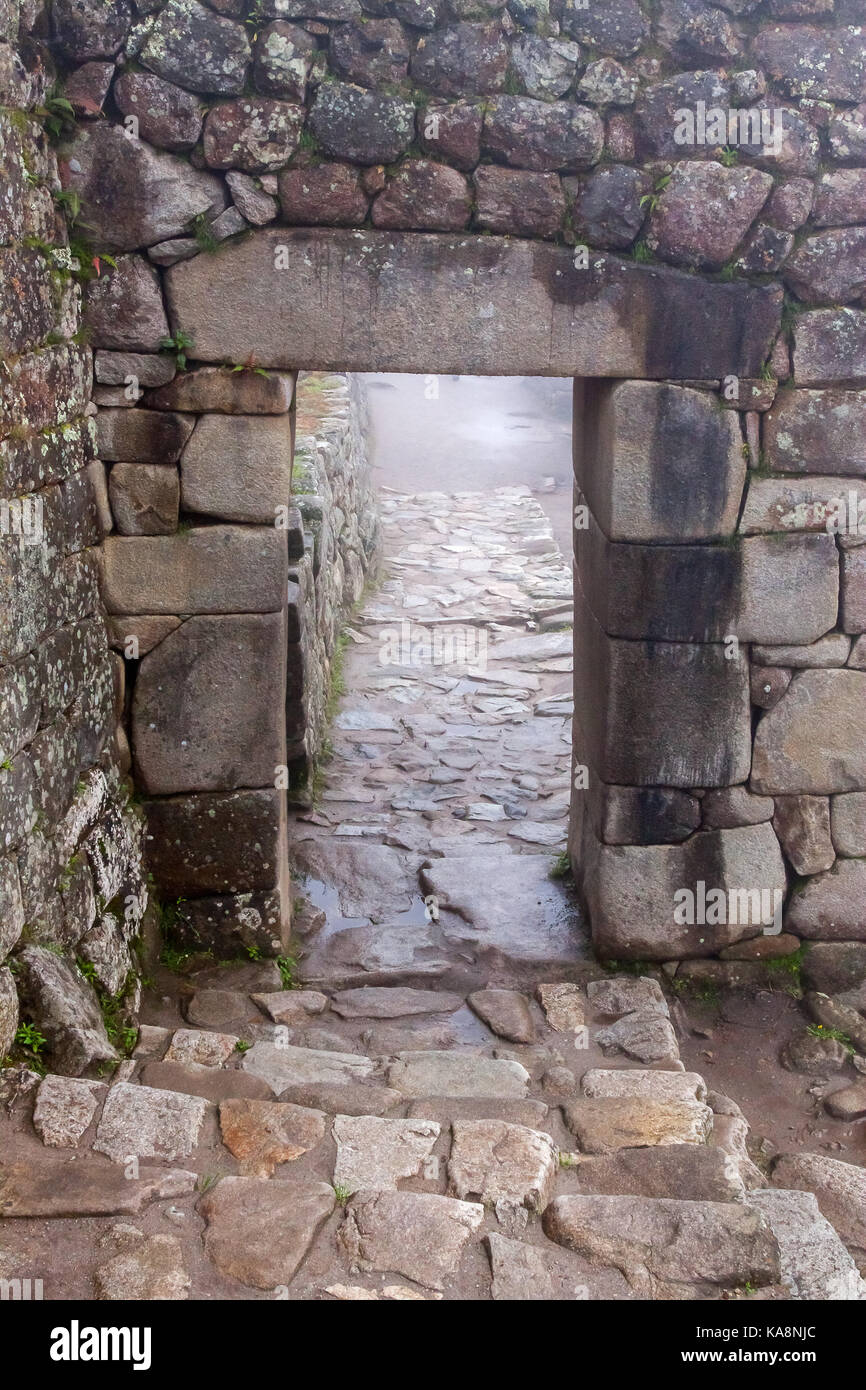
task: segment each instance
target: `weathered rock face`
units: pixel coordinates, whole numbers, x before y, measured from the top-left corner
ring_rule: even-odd
[[[196,170],[175,155],[157,151],[142,140],[129,140],[118,127],[103,123],[80,128],[71,142],[60,151],[65,185],[80,195],[84,217],[101,249],[122,252],[147,247],[185,232],[197,216],[216,216],[227,202],[225,190],[216,176]]]
[[[199,101],[194,95],[154,74],[138,72],[123,74],[116,82],[113,91],[118,108],[124,117],[134,116],[138,123],[138,131],[142,139],[159,148],[175,152],[191,149],[196,143],[201,133],[202,117]]]
[[[310,112],[309,122],[311,131],[325,152],[339,159],[345,159],[361,164],[392,163],[406,150],[411,141],[414,128],[414,108],[405,101],[371,92],[352,85],[336,82],[320,87]]]
[[[771,175],[750,169],[728,169],[710,162],[688,162],[676,165],[651,221],[647,244],[665,260],[678,264],[717,270],[729,260],[766,200],[772,187]]]
[[[576,477],[604,533],[613,540],[671,542],[690,536],[704,540],[731,534],[736,524],[746,470],[736,413],[719,411],[711,396],[701,392],[659,384],[630,382],[594,385],[587,401],[587,425],[582,439],[575,442]]]
[[[304,119],[303,108],[295,103],[272,100],[244,100],[216,105],[209,112],[204,125],[203,147],[205,160],[210,167],[220,169],[237,169],[249,173],[259,173],[281,168],[288,162],[297,147]]]
[[[804,792],[820,794],[861,790],[866,786],[866,764],[864,760],[864,721],[866,714],[866,674],[853,671],[815,670],[798,673],[780,702],[762,718],[756,733],[752,782],[757,791],[769,794]]]
[[[158,273],[141,255],[118,256],[112,272],[90,283],[86,299],[85,320],[95,347],[123,352],[158,353],[162,339],[169,333]]]
[[[264,230],[255,237],[227,247],[217,257],[199,256],[170,268],[164,276],[170,311],[195,337],[197,360],[223,362],[227,356],[243,362],[252,341],[268,365],[290,367],[301,361],[316,369],[425,371],[433,364],[438,371],[594,374],[602,364],[609,375],[661,377],[720,376],[738,366],[744,375],[757,374],[771,344],[779,312],[773,291],[734,285],[706,285],[681,272],[659,270],[608,257],[594,257],[589,270],[578,270],[565,249],[489,238],[449,238],[382,232]],[[305,272],[312,256],[321,270],[318,282]],[[348,308],[360,302],[370,306],[362,318]],[[714,322],[712,338],[702,331],[708,314]],[[509,288],[515,281],[524,287],[518,300]],[[470,277],[476,289],[473,298],[463,293]],[[722,422],[712,430],[716,436],[731,429]],[[425,337],[418,339],[417,322],[427,324]],[[339,158],[352,156],[332,146],[328,151]],[[718,493],[718,482],[704,484]],[[666,330],[676,321],[676,336]]]
[[[273,768],[284,761],[285,738],[278,696],[285,659],[283,622],[279,614],[191,617],[143,660],[136,685],[132,720],[133,750],[140,786],[158,794],[263,786],[273,779]],[[254,699],[249,674],[255,669],[258,693],[267,688],[273,693],[269,701]],[[217,745],[214,731],[223,730]]]
[[[248,39],[243,25],[210,10],[192,0],[170,0],[148,33],[140,53],[141,62],[157,75],[195,92],[231,95],[243,91],[251,55]]]

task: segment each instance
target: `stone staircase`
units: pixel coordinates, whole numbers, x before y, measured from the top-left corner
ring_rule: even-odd
[[[333,990],[284,989],[275,964],[255,962],[207,968],[182,981],[183,996],[163,995],[155,1011],[168,1020],[181,1004],[186,1026],[144,1024],[135,1053],[111,1082],[14,1071],[3,1073],[6,1160],[0,1173],[2,1277],[45,1277],[47,1297],[158,1299],[203,1298],[545,1300],[598,1299],[864,1299],[866,1290],[852,1255],[863,1256],[866,1170],[819,1154],[782,1154],[769,1174],[758,1168],[747,1150],[748,1127],[736,1104],[682,1066],[665,996],[655,979],[595,971],[585,983],[541,981],[531,993],[500,987],[461,993],[394,984]],[[62,1252],[60,1286],[40,1263],[49,1249]]]

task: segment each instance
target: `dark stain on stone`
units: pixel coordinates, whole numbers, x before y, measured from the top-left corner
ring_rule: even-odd
[[[737,546],[635,547],[640,592],[645,596],[647,616],[645,625],[646,635],[650,640],[710,641],[731,630],[739,610],[742,575],[741,549]]]
[[[698,520],[706,531],[720,533],[730,487],[728,456],[731,448],[728,415],[720,410],[703,408],[708,397],[695,399],[697,393],[673,386],[662,386],[654,390],[654,411],[651,437],[646,444],[648,457],[653,460],[650,494],[653,516],[674,534],[689,535]]]

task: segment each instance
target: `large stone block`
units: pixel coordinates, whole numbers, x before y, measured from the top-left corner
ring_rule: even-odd
[[[705,642],[736,636],[742,641],[772,643],[812,643],[834,626],[838,611],[839,561],[834,538],[829,535],[753,537],[732,545],[655,546],[609,542],[590,513],[588,528],[575,531],[575,549],[581,585],[601,626],[612,636],[634,639]]]
[[[767,824],[699,833],[682,845],[636,846],[603,846],[587,841],[577,871],[591,919],[594,948],[603,958],[660,960],[712,956],[724,947],[774,928],[773,911],[781,911],[786,885],[784,862],[772,825]],[[710,909],[700,912],[702,885],[705,896],[720,888],[726,899],[719,913],[722,921],[701,922],[698,918],[714,915]],[[688,902],[674,895],[685,890],[694,896],[693,922],[688,921]]]
[[[161,464],[177,462],[196,422],[192,416],[173,413],[119,407],[100,410],[97,419],[97,445],[100,456],[104,461]]]
[[[577,724],[585,738],[585,759],[578,741],[578,760],[587,761],[603,781],[611,784],[702,788],[736,784],[748,778],[751,762],[751,727],[748,662],[741,651],[728,660],[721,644],[668,643],[659,641],[624,641],[606,636],[590,613],[578,588],[575,616],[575,704]]]
[[[294,389],[294,376],[288,373],[259,371],[254,368],[239,370],[217,367],[204,367],[179,374],[168,384],[149,394],[147,404],[150,409],[186,412],[211,412],[235,415],[263,415],[282,414],[290,410]]]
[[[200,256],[168,268],[165,279],[173,319],[194,337],[199,361],[244,361],[252,350],[263,366],[358,371],[444,372],[717,379],[730,372],[757,376],[774,338],[780,319],[780,292],[741,284],[709,284],[689,275],[603,255],[593,259],[591,269],[576,269],[569,248],[498,238],[370,231],[265,228],[208,256]],[[711,468],[704,462],[704,492],[715,497]]]
[[[92,241],[105,251],[133,251],[183,234],[198,214],[218,215],[229,199],[219,176],[194,169],[188,162],[175,155],[153,149],[141,139],[128,139],[123,127],[103,122],[80,126],[72,140],[61,152],[67,185],[81,196],[83,222],[87,223]]]
[[[802,890],[792,895],[785,917],[785,928],[806,940],[833,941],[866,941],[866,859],[839,859],[830,871],[818,874],[808,880]]]
[[[796,674],[782,700],[764,715],[756,730],[751,784],[754,790],[769,795],[808,793],[819,795],[866,790],[866,672],[843,669],[805,670]]]
[[[768,467],[777,472],[847,474],[866,475],[866,391],[812,390],[784,390],[778,394],[764,421],[764,445]]]
[[[414,108],[410,102],[341,82],[331,82],[320,86],[310,113],[309,127],[324,151],[335,158],[362,164],[392,163],[409,147],[414,131]]]
[[[147,859],[161,892],[171,898],[193,896],[199,894],[241,893],[271,889],[279,878],[281,864],[285,854],[285,798],[276,789],[178,797],[147,801],[144,808],[147,820]]]
[[[848,307],[833,309],[821,309],[805,313],[798,318],[795,326],[793,363],[795,379],[798,386],[832,386],[836,384],[866,385],[866,312]]]
[[[772,176],[752,168],[727,168],[713,161],[684,161],[677,164],[658,199],[658,206],[653,213],[646,243],[665,260],[684,265],[718,271],[732,256],[773,188]]]
[[[293,431],[291,419],[286,415],[272,417],[211,414],[200,418],[182,456],[181,470],[183,507],[185,511],[236,521],[274,525],[278,508],[288,506],[293,452]]]
[[[244,25],[190,0],[169,0],[147,35],[141,54],[142,63],[163,78],[196,92],[227,95],[238,94],[243,91],[251,56],[251,50]]]
[[[828,533],[835,529],[845,531],[856,526],[866,504],[866,483],[847,477],[829,476],[771,477],[751,478],[739,526],[740,532],[747,535],[817,531]]]
[[[169,333],[158,272],[141,255],[118,256],[115,268],[107,267],[103,275],[88,283],[85,304],[84,321],[96,347],[122,352],[158,353],[162,341]],[[171,358],[163,360],[171,372]],[[122,375],[114,384],[122,384],[125,379]]]
[[[834,796],[831,802],[831,831],[833,843],[837,853],[845,856],[866,857],[866,792],[856,792]]]
[[[174,615],[196,613],[251,613],[280,611],[286,602],[288,564],[285,532],[263,527],[212,526],[170,536],[148,537],[107,537],[103,552],[103,595],[108,612],[118,614]]]
[[[604,128],[598,113],[587,107],[568,102],[551,103],[527,97],[499,96],[488,102],[482,135],[482,146],[485,151],[506,164],[530,170],[571,172],[591,167],[599,158],[604,144]]]
[[[606,383],[595,381],[577,387],[576,412],[584,426],[574,433],[575,475],[603,532],[614,541],[655,541],[710,540],[732,535],[736,525],[747,470],[737,413],[719,409],[719,401],[710,394],[682,387],[641,381]]]
[[[180,489],[177,467],[136,463],[117,463],[112,470],[109,481],[109,494],[114,521],[120,533],[128,536],[170,534],[177,530]]]
[[[163,795],[185,792],[273,786],[276,767],[284,762],[285,741],[283,723],[285,652],[284,620],[280,614],[192,617],[142,660],[134,693],[132,711],[132,745],[139,786],[149,793]]]

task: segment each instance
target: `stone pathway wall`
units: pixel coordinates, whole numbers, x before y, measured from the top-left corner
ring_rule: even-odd
[[[369,457],[367,407],[362,380],[357,377],[302,375],[298,385],[298,425],[291,492],[305,530],[305,549],[290,577],[297,588],[299,642],[289,644],[288,739],[287,756],[292,777],[291,793],[296,800],[309,792],[313,771],[326,746],[333,688],[340,679],[343,622],[361,600],[366,585],[373,582],[378,560],[379,535],[378,500],[373,487]]]

